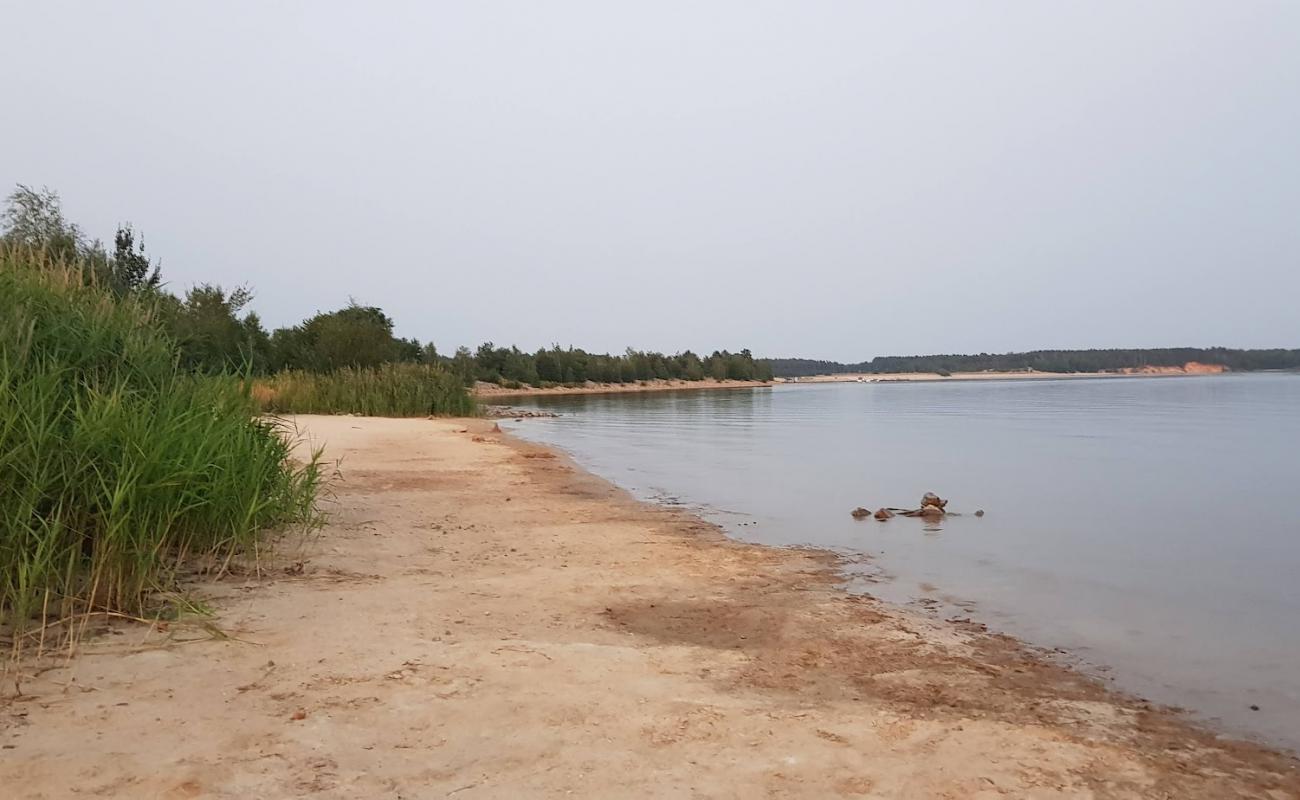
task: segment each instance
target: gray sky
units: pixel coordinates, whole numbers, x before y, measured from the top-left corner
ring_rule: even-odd
[[[21,182],[59,189],[68,215],[105,240],[120,220],[134,221],[174,289],[202,281],[252,285],[267,326],[286,325],[354,298],[389,311],[402,335],[434,340],[443,351],[488,339],[530,348],[557,342],[595,350],[751,348],[755,353],[855,360],[882,354],[1162,345],[1300,346],[1300,2],[816,2],[112,3],[3,0],[5,100],[0,135],[0,188]]]

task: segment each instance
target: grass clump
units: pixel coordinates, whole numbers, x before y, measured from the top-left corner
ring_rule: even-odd
[[[460,378],[441,366],[425,364],[389,363],[367,368],[348,367],[320,373],[297,370],[284,371],[256,382],[253,393],[264,411],[275,413],[356,414],[371,416],[407,417],[436,415],[471,416],[477,413],[477,406]]]
[[[316,522],[315,500],[321,475],[318,451],[303,465],[291,460],[292,444],[272,422],[261,420],[245,384],[234,376],[198,377],[179,368],[177,346],[155,319],[148,295],[117,297],[93,284],[77,265],[54,261],[40,251],[0,244],[0,636],[10,637],[16,651],[42,623],[98,612],[141,614],[151,593],[168,588],[179,569],[223,564],[239,553],[255,553],[261,532],[268,527]]]

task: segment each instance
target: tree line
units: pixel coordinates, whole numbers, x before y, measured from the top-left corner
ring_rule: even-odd
[[[696,381],[707,379],[750,381],[770,381],[773,377],[770,365],[754,358],[747,348],[736,354],[722,349],[702,357],[689,350],[673,355],[629,349],[622,355],[596,354],[579,349],[554,347],[529,353],[515,347],[503,348],[487,342],[472,353],[466,348],[461,348],[451,360],[453,369],[468,378],[511,386],[527,384],[537,386],[584,383],[588,381],[600,383],[625,383],[658,379]]]
[[[268,331],[250,306],[254,295],[248,287],[229,289],[210,283],[199,284],[176,296],[166,289],[160,267],[145,254],[143,242],[129,222],[118,226],[111,249],[65,218],[57,192],[20,185],[10,194],[2,216],[4,243],[43,251],[51,259],[81,265],[87,277],[116,294],[147,296],[178,346],[182,366],[196,373],[238,372],[258,376],[290,370],[322,372],[405,363],[428,364],[448,369],[468,386],[479,380],[514,387],[592,382],[621,383],[659,379],[772,380],[771,367],[746,350],[736,353],[717,351],[702,357],[688,351],[673,355],[629,349],[622,355],[599,354],[556,346],[531,352],[484,343],[475,350],[460,346],[451,356],[440,354],[433,343],[395,336],[394,321],[379,308],[352,302],[335,311],[319,312],[295,325]]]
[[[821,374],[864,373],[901,373],[914,372],[937,373],[996,371],[1031,371],[1058,373],[1096,372],[1145,367],[1180,367],[1189,362],[1221,365],[1231,370],[1241,371],[1300,368],[1300,349],[1238,349],[1214,347],[1210,348],[1181,348],[1044,350],[999,354],[949,354],[914,356],[883,356],[859,363],[844,363],[793,358],[765,360],[777,377],[800,377]]]

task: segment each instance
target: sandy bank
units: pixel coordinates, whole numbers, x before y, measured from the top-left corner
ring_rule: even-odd
[[[1194,361],[1190,361],[1180,367],[1162,366],[1149,366],[1125,368],[1118,370],[1121,374],[1132,375],[1197,375],[1220,374],[1228,371],[1226,367],[1216,364],[1206,364]]]
[[[219,612],[216,622],[232,639],[214,640],[185,627],[152,633],[137,625],[119,625],[22,684],[23,696],[0,707],[0,783],[7,797],[320,798],[718,797],[1027,798],[1297,798],[1297,761],[1253,745],[1220,742],[1161,710],[1107,692],[1097,683],[1036,658],[1011,640],[842,593],[828,555],[735,544],[690,515],[640,504],[546,450],[514,442],[482,422],[311,417],[300,420],[342,460],[332,524],[302,549],[282,552],[264,578],[246,576],[194,588]]]
[[[511,389],[484,382],[477,383],[473,391],[475,396],[487,400],[506,398],[534,396],[559,396],[593,394],[607,394],[716,389],[749,389],[767,387],[773,384],[761,381],[741,381],[708,379],[697,381],[655,379],[636,383],[601,383],[589,382],[581,386],[570,387],[558,386],[546,388],[529,387]]]

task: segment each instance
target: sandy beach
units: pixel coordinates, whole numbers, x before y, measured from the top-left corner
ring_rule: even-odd
[[[399,420],[340,416],[299,418],[298,423],[339,462],[327,527],[304,542],[282,545],[258,575],[247,572],[189,588],[216,616],[160,630],[121,620],[85,640],[72,658],[60,655],[6,676],[0,714],[0,781],[5,797],[274,798],[762,797],[783,798],[1300,798],[1300,761],[1262,746],[1221,740],[1170,712],[1122,695],[969,622],[945,621],[841,591],[834,558],[825,553],[741,545],[685,512],[641,504],[552,451],[513,440],[483,420]]]

